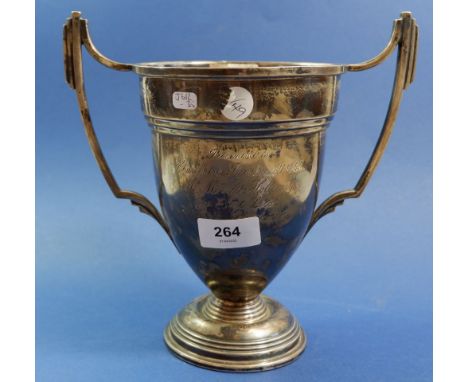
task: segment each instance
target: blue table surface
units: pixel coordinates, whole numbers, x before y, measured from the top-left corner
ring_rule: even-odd
[[[36,37],[36,124],[36,212],[37,216],[36,313],[37,381],[42,382],[109,381],[312,381],[431,381],[432,373],[432,10],[429,2],[412,0],[339,2],[326,0],[254,1],[222,2],[211,0],[192,2],[151,1],[127,2],[81,0],[37,1]],[[74,96],[64,82],[61,53],[61,27],[70,10],[79,9],[90,22],[91,34],[98,48],[113,59],[130,62],[149,60],[210,59],[357,62],[374,55],[387,43],[392,21],[402,10],[412,10],[421,28],[421,45],[415,83],[406,91],[392,138],[378,170],[361,198],[349,201],[318,223],[265,293],[281,302],[297,316],[308,337],[308,347],[301,357],[291,365],[269,372],[244,374],[221,373],[194,367],[172,356],[163,343],[163,329],[175,313],[194,298],[208,292],[155,223],[126,202],[113,198],[98,170],[87,145]],[[120,184],[157,200],[152,171],[150,136],[140,111],[137,76],[109,71],[85,57],[85,71],[91,111],[102,146]],[[327,134],[327,146],[319,199],[354,184],[371,153],[386,111],[395,63],[395,57],[373,71],[343,75],[338,112]]]
[[[326,251],[327,260],[301,249],[267,290],[268,294],[280,300],[298,317],[308,336],[308,348],[294,364],[273,371],[244,375],[214,372],[189,365],[171,355],[163,343],[163,329],[172,315],[195,296],[205,293],[206,289],[171,247],[140,233],[132,232],[142,240],[139,244],[129,239],[132,234],[125,227],[128,222],[122,221],[117,235],[100,234],[97,223],[79,233],[75,232],[64,238],[64,245],[54,240],[53,246],[60,249],[54,254],[50,246],[46,256],[59,256],[63,259],[51,269],[41,269],[37,301],[37,381],[170,381],[174,380],[201,381],[241,380],[278,381],[291,377],[299,381],[431,381],[432,341],[432,325],[430,312],[411,306],[395,306],[400,299],[409,301],[394,291],[396,285],[366,276],[362,269],[371,266],[379,269],[380,259],[390,256],[386,250],[375,250],[375,260],[364,265],[344,260],[343,256],[354,257],[354,253],[340,253],[337,248],[347,246],[341,240]],[[80,251],[81,263],[69,264],[68,257],[74,256],[73,247]],[[93,243],[79,245],[80,240]]]

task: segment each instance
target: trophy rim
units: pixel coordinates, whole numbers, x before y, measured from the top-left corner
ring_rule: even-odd
[[[249,77],[255,78],[262,77],[286,77],[332,75],[338,75],[345,72],[345,66],[340,64],[307,62],[260,61],[226,61],[172,61],[146,62],[134,64],[132,66],[133,71],[142,76],[153,77]]]

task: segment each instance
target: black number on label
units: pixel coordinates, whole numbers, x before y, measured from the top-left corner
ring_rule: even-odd
[[[231,231],[230,227],[223,227],[225,228],[218,227],[214,227],[216,237],[229,237],[233,235],[240,236],[241,232],[240,234],[239,228],[237,225],[234,229],[234,230]]]

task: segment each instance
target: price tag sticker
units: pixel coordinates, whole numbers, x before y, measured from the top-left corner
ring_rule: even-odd
[[[178,109],[180,109],[193,110],[197,108],[197,96],[196,94],[192,92],[187,92],[177,91],[172,94],[172,96],[173,106]]]
[[[207,248],[238,248],[255,246],[261,243],[260,227],[259,218],[255,216],[247,218],[231,220],[219,220],[198,218],[197,220],[200,242],[202,247]]]
[[[223,116],[230,120],[242,120],[248,117],[251,113],[254,105],[254,101],[251,93],[246,89],[242,87],[230,87],[230,96],[227,103],[222,111]]]

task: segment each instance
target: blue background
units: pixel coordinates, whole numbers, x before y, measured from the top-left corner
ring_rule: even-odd
[[[36,29],[37,211],[37,381],[278,381],[428,381],[432,379],[432,10],[430,1],[315,0],[263,1],[50,1],[38,0]],[[94,162],[83,131],[74,94],[65,84],[62,66],[61,26],[71,10],[81,10],[90,23],[91,34],[98,48],[108,56],[122,62],[210,59],[358,62],[376,55],[388,41],[392,21],[404,10],[412,10],[421,28],[420,51],[415,84],[406,92],[392,139],[374,178],[361,198],[350,201],[317,224],[283,271],[265,291],[295,312],[309,337],[309,346],[297,362],[281,369],[263,373],[239,375],[202,370],[174,358],[164,347],[162,333],[166,324],[179,309],[206,290],[155,223],[126,202],[113,198]],[[121,187],[138,190],[156,201],[149,132],[140,109],[136,75],[111,71],[85,57],[85,72],[92,116],[104,150]],[[374,70],[343,75],[338,115],[329,130],[320,199],[355,184],[372,150],[384,118],[393,79],[395,56]]]

